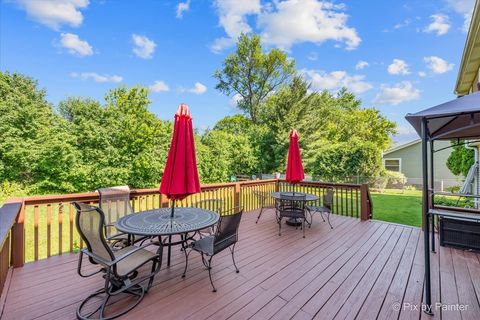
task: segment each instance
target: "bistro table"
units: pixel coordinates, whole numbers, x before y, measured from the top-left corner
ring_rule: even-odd
[[[160,243],[168,247],[168,256],[167,265],[170,266],[171,246],[176,245],[182,245],[182,248],[188,240],[192,240],[194,235],[200,230],[211,227],[217,223],[219,219],[219,214],[209,210],[191,207],[187,208],[177,207],[174,211],[174,218],[171,217],[171,208],[163,208],[144,211],[127,215],[117,220],[115,226],[117,230],[129,234],[154,237],[159,237]],[[181,241],[172,242],[172,235],[181,235]],[[161,237],[166,237],[163,242]]]
[[[306,201],[304,202],[317,201],[319,198],[319,196],[312,194],[305,193],[301,192],[273,192],[272,191],[271,196],[277,200],[281,200],[281,195],[292,196],[305,196],[305,200],[295,200],[298,201]],[[286,224],[292,226],[298,226],[302,223],[295,218],[292,218],[288,220],[287,219]]]

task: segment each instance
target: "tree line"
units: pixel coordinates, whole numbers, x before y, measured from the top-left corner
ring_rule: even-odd
[[[239,95],[238,108],[243,113],[223,118],[211,128],[201,133],[195,132],[197,159],[200,178],[203,183],[228,181],[232,175],[284,172],[288,148],[290,129],[295,128],[299,133],[305,171],[318,179],[332,182],[345,180],[349,176],[362,176],[368,180],[382,174],[381,152],[389,147],[396,125],[374,108],[364,108],[354,94],[344,89],[334,94],[327,91],[317,92],[311,90],[308,83],[295,68],[295,62],[287,57],[285,53],[277,49],[263,50],[258,36],[241,35],[236,51],[226,58],[221,68],[213,74],[218,81],[217,89],[228,95]],[[0,188],[5,190],[18,188],[29,194],[44,193],[65,193],[95,190],[100,187],[127,184],[133,188],[159,187],[172,134],[172,122],[160,119],[150,110],[149,89],[140,86],[116,88],[106,93],[104,100],[100,101],[87,97],[68,97],[56,105],[47,101],[45,89],[39,88],[36,80],[18,73],[0,72]]]

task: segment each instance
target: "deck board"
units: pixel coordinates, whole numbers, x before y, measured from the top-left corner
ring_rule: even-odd
[[[426,316],[419,310],[403,310],[392,307],[395,303],[419,305],[423,299],[423,233],[417,228],[374,221],[363,222],[349,217],[332,216],[333,230],[317,216],[311,228],[306,230],[306,239],[302,237],[302,230],[284,226],[280,238],[272,211],[265,211],[259,223],[255,224],[256,212],[245,213],[240,228],[240,239],[236,249],[236,261],[241,271],[236,275],[227,249],[213,259],[213,276],[218,292],[212,293],[207,273],[198,255],[192,252],[186,279],[182,279],[184,256],[179,250],[173,250],[172,266],[163,266],[152,288],[140,305],[122,319],[152,318],[189,319],[394,319],[456,319],[480,319],[480,261],[477,253],[441,247],[431,256],[433,302],[468,304],[466,311],[437,311],[433,317]],[[83,298],[103,284],[100,277],[82,279],[76,273],[78,255],[65,254],[29,264],[13,271],[1,319],[74,319],[76,307]],[[111,304],[110,309],[119,308],[126,300],[121,298]],[[95,266],[88,266],[87,270],[94,270]]]

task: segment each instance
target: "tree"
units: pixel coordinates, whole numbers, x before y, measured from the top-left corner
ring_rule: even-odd
[[[223,69],[215,72],[214,77],[219,81],[215,88],[226,95],[238,94],[241,98],[238,103],[238,107],[250,116],[253,123],[256,123],[260,110],[259,110],[264,100],[280,86],[288,81],[295,72],[295,64],[294,60],[289,60],[287,56],[283,51],[276,49],[272,49],[267,53],[263,53],[260,38],[258,35],[249,36],[243,33],[238,40],[236,52],[228,56],[223,63]]]
[[[474,163],[474,150],[466,148],[464,144],[454,146],[450,155],[447,161],[447,166],[451,172],[455,175],[462,175],[466,177],[470,169]],[[457,144],[457,142],[453,140],[452,144]]]
[[[18,184],[32,193],[59,192],[74,192],[76,182],[81,171],[78,167],[77,155],[72,145],[72,138],[65,129],[62,119],[55,114],[51,105],[46,100],[46,90],[38,88],[37,82],[29,77],[16,73],[0,72],[0,180]]]

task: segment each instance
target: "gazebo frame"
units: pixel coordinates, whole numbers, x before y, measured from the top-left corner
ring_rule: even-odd
[[[466,140],[480,140],[480,93],[477,92],[425,110],[414,114],[407,114],[406,119],[410,122],[422,139],[422,165],[423,181],[422,208],[424,237],[425,279],[425,305],[422,309],[428,314],[433,314],[431,291],[430,258],[430,241],[432,246],[432,252],[435,252],[435,216],[457,218],[473,221],[480,222],[480,211],[449,207],[436,207],[434,201],[435,196],[434,173],[434,153],[445,149],[434,150],[436,140],[452,140],[457,142],[451,146],[467,143]],[[429,238],[431,226],[431,242]]]

